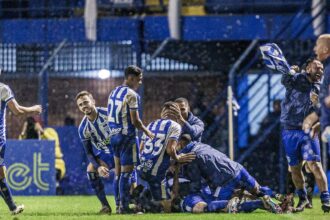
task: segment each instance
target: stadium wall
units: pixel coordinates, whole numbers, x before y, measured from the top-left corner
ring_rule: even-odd
[[[283,27],[294,15],[236,15],[234,16],[187,16],[182,19],[183,40],[191,41],[212,40],[251,40],[257,38],[264,40],[273,39],[275,35],[279,33]],[[80,42],[85,41],[84,20],[81,18],[71,18],[69,19],[38,19],[24,20],[20,19],[4,20],[0,21],[0,39],[2,43],[26,44],[27,43],[58,43],[65,39],[71,42]],[[98,28],[97,35],[98,41],[111,41],[126,40],[139,41],[142,34],[144,40],[148,41],[155,40],[163,40],[170,36],[166,16],[146,16],[146,17],[131,18],[127,17],[113,18],[104,18],[98,19]],[[301,19],[294,21],[290,30],[288,30],[292,35],[311,21],[311,16],[307,14],[301,16]],[[312,27],[308,27],[299,38],[303,40],[315,38]]]

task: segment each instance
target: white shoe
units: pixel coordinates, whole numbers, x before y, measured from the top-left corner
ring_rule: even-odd
[[[21,205],[17,205],[16,209],[12,210],[11,213],[12,215],[16,215],[24,211],[25,206],[22,204]]]

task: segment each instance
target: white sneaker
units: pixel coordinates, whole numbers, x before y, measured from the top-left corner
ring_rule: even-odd
[[[16,215],[24,211],[25,206],[22,204],[21,205],[17,205],[16,209],[12,210],[11,213],[12,215]]]

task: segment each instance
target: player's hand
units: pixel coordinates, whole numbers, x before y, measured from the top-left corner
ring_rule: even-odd
[[[324,130],[321,136],[322,141],[326,143],[328,143],[328,141],[330,138],[330,126],[327,126]]]
[[[40,105],[34,105],[33,107],[32,105],[33,111],[34,113],[41,114],[42,112],[42,106]]]
[[[192,153],[183,154],[179,154],[177,158],[177,162],[182,163],[188,163],[194,160],[196,157],[195,153],[191,152]]]
[[[300,70],[299,66],[295,65],[293,65],[289,68],[296,73],[300,71]]]
[[[310,114],[304,119],[302,128],[303,130],[306,134],[310,132],[314,124],[315,125],[319,119],[318,115],[314,112],[313,112]]]
[[[327,108],[330,108],[330,96],[326,96],[328,97],[324,98],[324,102]]]
[[[110,174],[109,169],[107,167],[103,166],[99,166],[97,170],[98,170],[98,174],[102,177],[105,178],[109,178]]]
[[[152,140],[153,140],[155,136],[152,132],[148,130],[146,133],[147,136]]]
[[[177,115],[177,117],[182,117],[180,109],[178,105],[176,104],[171,104],[170,107],[170,112],[175,115]]]
[[[313,105],[316,106],[317,105],[319,101],[318,96],[319,95],[314,92],[311,92],[310,95],[310,99]]]
[[[313,138],[317,137],[320,131],[320,123],[316,123],[316,124],[312,126],[310,133],[310,137]]]

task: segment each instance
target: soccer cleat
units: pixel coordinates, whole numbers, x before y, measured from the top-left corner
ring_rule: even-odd
[[[300,212],[304,211],[304,209],[309,203],[308,198],[307,200],[307,196],[306,198],[299,198],[299,201],[296,208],[295,207],[294,212]]]
[[[281,207],[274,202],[272,200],[268,195],[266,195],[261,198],[261,199],[264,205],[264,207],[267,211],[277,214],[281,214],[282,212],[282,211]]]
[[[14,210],[11,210],[11,214],[14,215],[15,215],[19,214],[24,211],[24,207],[25,208],[23,204],[19,205],[18,204]]]
[[[229,201],[227,205],[227,212],[230,213],[237,213],[238,211],[238,206],[240,201],[238,197],[234,197],[230,200]]]
[[[327,202],[323,203],[322,204],[322,208],[321,206],[322,210],[326,213],[329,213],[330,211],[330,201]]]
[[[109,214],[109,216],[112,212],[111,207],[109,206],[102,206],[102,207],[99,212],[99,214]]]

